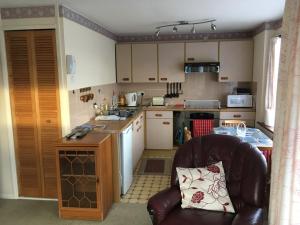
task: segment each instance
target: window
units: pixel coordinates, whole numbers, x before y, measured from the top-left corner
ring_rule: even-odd
[[[281,37],[275,37],[271,39],[270,44],[269,57],[268,61],[267,74],[266,88],[265,103],[265,124],[269,126],[274,127],[275,118],[276,100],[277,87],[278,79],[280,57]]]

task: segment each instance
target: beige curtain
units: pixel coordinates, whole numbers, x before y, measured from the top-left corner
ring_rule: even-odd
[[[280,60],[280,68],[278,83],[275,127],[274,138],[274,147],[272,155],[271,190],[270,198],[269,217],[269,225],[300,225],[300,0],[286,0],[286,5],[283,19],[282,36],[282,46]]]
[[[266,93],[265,98],[265,117],[264,122],[269,126],[274,126],[275,116],[276,99],[277,87],[278,76],[279,68],[279,58],[281,42],[281,38],[279,37],[273,37],[270,41],[269,55],[267,71]]]

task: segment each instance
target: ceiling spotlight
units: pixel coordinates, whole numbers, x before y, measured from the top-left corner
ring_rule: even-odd
[[[155,32],[155,36],[158,37],[160,33],[160,29],[159,29]]]
[[[215,24],[211,23],[211,30],[214,31],[217,29]]]
[[[179,32],[178,31],[178,27],[184,26],[188,26],[191,27],[192,25],[192,29],[189,31],[193,34],[196,34],[196,30],[195,25],[209,24],[210,22],[211,26],[210,27],[212,31],[215,31],[216,29],[216,25],[213,23],[217,20],[213,18],[212,19],[208,19],[193,21],[179,21],[172,23],[164,25],[158,26],[154,29],[156,29],[155,33],[156,37],[158,37],[161,30],[168,28],[168,29],[172,28],[173,33]]]
[[[191,33],[194,34],[196,33],[196,30],[194,24],[193,25],[193,26],[191,30]]]

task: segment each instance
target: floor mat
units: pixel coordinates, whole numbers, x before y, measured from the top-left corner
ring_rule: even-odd
[[[143,158],[140,166],[138,171],[138,175],[163,175],[170,176],[171,174],[172,163],[172,159],[170,158]]]

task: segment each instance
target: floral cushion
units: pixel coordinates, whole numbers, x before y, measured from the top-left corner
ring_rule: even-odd
[[[180,188],[181,189],[182,203],[181,208],[198,208],[207,210],[222,211],[226,212],[235,213],[235,212],[226,187],[226,183],[224,170],[221,160],[220,162],[201,168],[182,168],[178,167],[176,168],[179,180]]]

